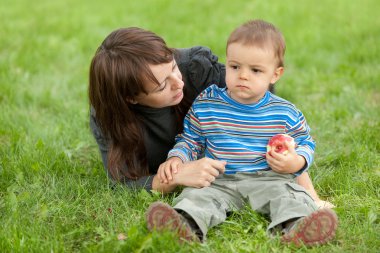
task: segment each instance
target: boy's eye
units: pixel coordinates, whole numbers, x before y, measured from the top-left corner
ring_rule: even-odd
[[[253,71],[251,72],[257,73],[261,72],[261,70],[255,68],[251,69]]]
[[[230,65],[231,68],[236,70],[237,68],[238,70],[238,66],[236,65]]]

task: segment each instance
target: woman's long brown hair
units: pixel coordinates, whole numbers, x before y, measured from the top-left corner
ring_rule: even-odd
[[[158,82],[149,68],[149,64],[157,65],[171,62],[173,58],[173,50],[169,49],[164,40],[152,32],[139,28],[132,27],[119,29],[111,33],[103,42],[96,52],[91,63],[89,77],[89,104],[95,109],[97,122],[104,135],[110,140],[110,149],[108,155],[108,169],[112,177],[116,180],[121,180],[126,177],[130,179],[136,179],[149,173],[140,120],[132,109],[130,101],[137,95],[142,92],[146,93],[143,84],[149,81]],[[183,118],[184,110],[176,110],[180,113],[179,118]]]

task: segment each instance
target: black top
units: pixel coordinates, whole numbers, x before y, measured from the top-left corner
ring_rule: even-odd
[[[152,108],[140,105],[134,105],[134,111],[142,116],[144,140],[147,156],[149,171],[152,176],[146,176],[136,180],[125,180],[124,182],[128,187],[135,188],[139,188],[143,187],[147,190],[151,190],[153,177],[156,173],[160,164],[166,160],[168,151],[174,146],[175,141],[175,137],[178,133],[176,116],[172,107],[158,108]],[[199,93],[211,84],[216,84],[221,87],[225,87],[225,66],[218,62],[218,57],[212,54],[211,50],[205,47],[198,46],[186,49],[178,49],[175,58],[182,75],[186,88],[186,97],[192,102]],[[109,148],[109,141],[105,138],[96,122],[96,116],[95,111],[91,107],[90,120],[90,127],[99,147],[104,167],[107,168],[107,156]],[[108,170],[106,169],[108,175]]]

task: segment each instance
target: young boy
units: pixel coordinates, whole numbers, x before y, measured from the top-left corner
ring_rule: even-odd
[[[268,87],[279,80],[284,70],[285,41],[282,35],[272,24],[259,20],[253,20],[244,24],[233,31],[227,42],[226,88],[219,88],[215,85],[208,88],[201,93],[193,104],[185,119],[183,133],[177,137],[175,147],[169,152],[167,162],[160,168],[165,171],[175,169],[179,164],[198,159],[204,152],[206,159],[226,160],[225,173],[219,176],[207,187],[198,189],[187,187],[174,201],[174,207],[160,202],[153,203],[147,211],[147,224],[149,229],[169,229],[177,232],[181,238],[188,240],[204,240],[208,229],[224,221],[228,212],[240,209],[247,202],[253,210],[270,216],[271,222],[268,227],[268,233],[280,232],[284,243],[304,244],[309,246],[323,244],[334,238],[338,222],[336,214],[330,209],[318,209],[310,195],[302,187],[295,183],[295,177],[311,166],[315,144],[310,134],[310,130],[302,113],[291,103],[269,92]],[[288,145],[289,152],[285,155],[270,151],[266,153],[266,146],[270,138],[277,134],[287,134],[293,137],[297,146]]]

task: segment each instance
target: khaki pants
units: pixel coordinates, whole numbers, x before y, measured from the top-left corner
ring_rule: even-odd
[[[280,174],[269,170],[250,173],[237,173],[233,175],[221,175],[208,187],[198,189],[189,187],[184,189],[182,193],[174,200],[174,208],[185,212],[191,216],[200,228],[205,239],[208,229],[219,224],[225,220],[228,212],[239,210],[245,203],[249,203],[253,210],[263,214],[269,215],[271,222],[268,227],[268,233],[275,227],[289,220],[306,216],[318,209],[311,197],[304,188],[295,183],[295,177],[290,174]]]

